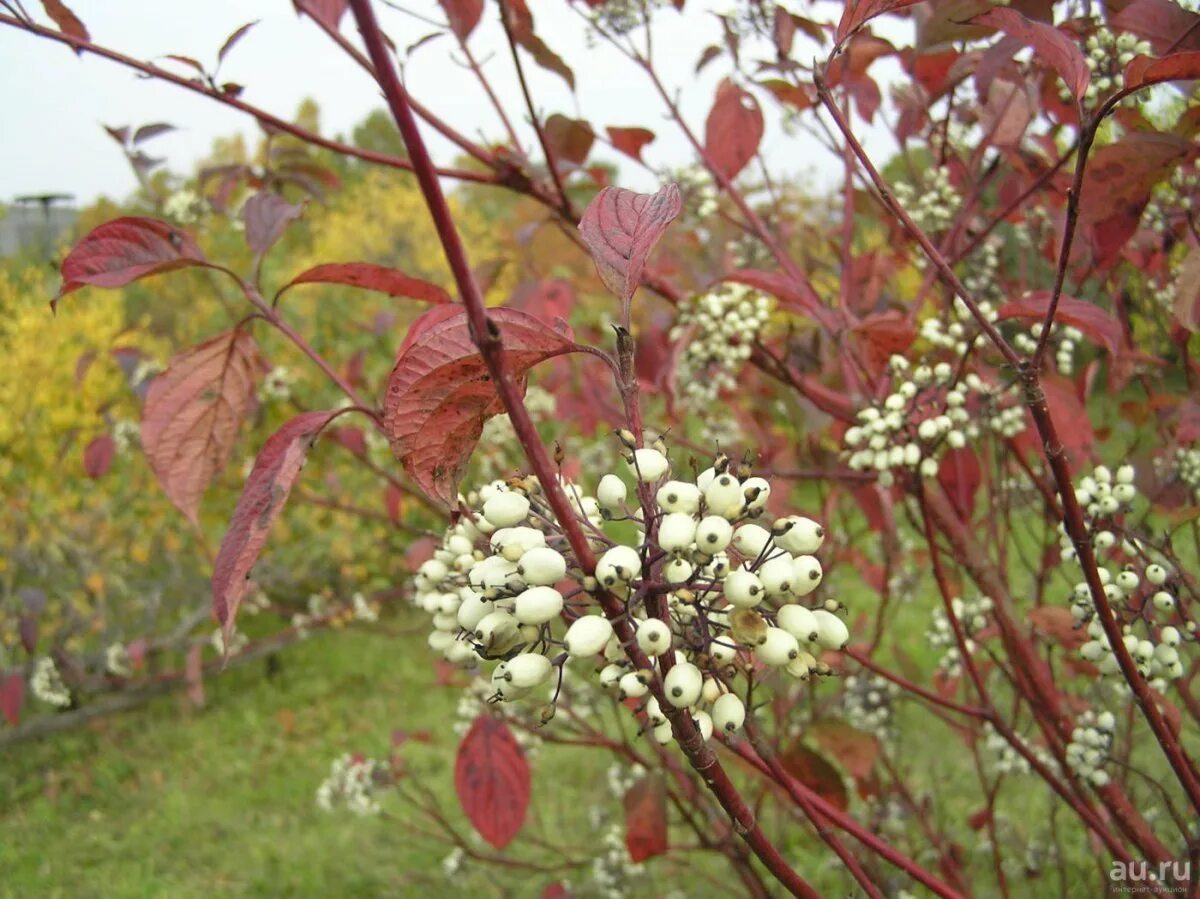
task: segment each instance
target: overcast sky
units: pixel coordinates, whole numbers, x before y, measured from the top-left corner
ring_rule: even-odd
[[[0,152],[0,202],[25,194],[62,191],[86,202],[103,195],[121,199],[133,190],[136,183],[119,150],[100,126],[170,122],[180,130],[155,140],[148,148],[174,171],[185,172],[209,150],[213,138],[239,131],[255,139],[258,127],[246,116],[178,87],[137,77],[131,70],[93,56],[75,57],[67,47],[6,27],[0,27],[0,84],[5,85]],[[366,75],[284,0],[75,0],[70,4],[90,30],[93,40],[137,58],[152,59],[175,53],[211,63],[227,35],[244,22],[261,19],[229,55],[220,77],[246,85],[245,100],[289,119],[304,96],[320,104],[324,133],[346,132],[382,101]],[[560,77],[543,71],[523,57],[539,110],[586,117],[594,126],[642,125],[660,136],[643,154],[650,163],[678,165],[691,160],[684,139],[664,117],[664,110],[642,73],[606,46],[588,48],[580,22],[565,0],[529,0],[539,35],[575,69],[577,90],[574,96]],[[715,63],[697,77],[693,68],[702,48],[721,39],[712,3],[690,0],[684,13],[659,11],[656,53],[666,85],[680,89],[683,109],[693,129],[701,135],[721,66]],[[411,92],[470,136],[501,137],[501,126],[469,72],[460,63],[453,38],[443,37],[416,49],[405,74]],[[768,132],[763,146],[773,170],[791,174],[810,174],[819,185],[833,182],[839,166],[807,139],[784,136],[768,111]],[[502,31],[489,4],[485,20],[470,40],[502,97],[519,98]],[[408,46],[433,30],[430,26],[377,5],[385,28],[398,46]],[[621,166],[623,185],[646,189],[653,179],[630,162]],[[430,0],[411,0],[411,8],[440,19],[439,6]],[[427,133],[439,161],[449,162],[452,149]],[[871,145],[886,151],[887,139],[872,135]],[[342,32],[357,38],[349,14]],[[510,102],[510,115],[520,119],[523,106]]]

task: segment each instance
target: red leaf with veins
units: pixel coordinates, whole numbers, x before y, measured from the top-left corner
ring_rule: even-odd
[[[649,772],[632,785],[623,797],[626,831],[625,842],[631,861],[638,863],[666,853],[668,849],[667,797],[665,785],[660,775]]]
[[[1021,41],[1034,49],[1036,55],[1052,67],[1061,77],[1077,100],[1085,93],[1090,83],[1091,75],[1084,56],[1074,39],[1051,25],[1031,20],[1015,10],[996,7],[972,18],[969,22],[995,28]]]
[[[711,165],[730,181],[753,159],[764,133],[764,120],[760,106],[753,95],[726,79],[720,85],[706,123],[705,152]]]
[[[1075,327],[1096,344],[1103,345],[1108,352],[1114,356],[1119,353],[1122,339],[1122,329],[1118,321],[1094,303],[1064,295],[1059,298],[1054,321]],[[998,311],[998,319],[1021,318],[1043,321],[1047,310],[1051,293],[1043,290],[1030,293],[1023,297],[1005,302]]]
[[[464,811],[477,832],[495,848],[502,849],[514,840],[523,825],[529,803],[531,788],[530,772],[526,758],[507,725],[500,719],[484,713],[477,718],[458,747],[455,765],[455,788]]]
[[[314,411],[298,415],[283,425],[264,444],[247,479],[214,564],[212,592],[214,614],[227,637],[231,634],[237,610],[248,588],[250,572],[265,544],[271,528],[278,517],[299,474],[307,454],[320,432],[338,411]]]
[[[94,438],[84,450],[84,472],[90,479],[97,479],[103,476],[109,469],[113,460],[115,447],[113,439],[108,433]]]
[[[16,727],[19,722],[24,699],[25,687],[24,677],[21,672],[15,672],[5,675],[0,681],[0,711],[11,726]]]
[[[637,288],[648,256],[666,228],[680,214],[682,202],[678,186],[672,183],[667,185],[654,194],[642,194],[616,187],[605,188],[594,198],[585,211],[580,224],[580,232],[595,262],[598,273],[608,289],[627,303]]]
[[[256,255],[263,255],[281,237],[284,231],[291,222],[299,218],[303,211],[303,206],[290,204],[277,194],[269,191],[260,191],[249,198],[244,205],[240,216],[245,224],[245,233],[247,244]]]
[[[1130,90],[1169,81],[1200,79],[1200,51],[1175,53],[1160,59],[1146,56],[1139,56],[1132,60],[1125,69],[1123,76],[1125,89]]]
[[[642,149],[656,138],[654,132],[644,128],[636,127],[620,127],[610,126],[606,130],[612,144],[616,149],[640,162],[644,161],[641,156]]]
[[[1109,8],[1109,27],[1115,32],[1128,31],[1149,42],[1156,53],[1165,53],[1169,50],[1200,50],[1200,30],[1195,30],[1196,23],[1200,21],[1200,15],[1185,9],[1178,3],[1171,0],[1133,0],[1118,11]]]
[[[42,0],[42,5],[46,13],[64,34],[85,41],[90,41],[90,36],[88,30],[77,16],[60,0]]]
[[[441,6],[447,17],[451,30],[460,41],[465,42],[480,20],[483,10],[483,0],[439,0]]]
[[[836,31],[836,40],[840,43],[868,21],[880,15],[898,11],[919,2],[919,0],[847,0],[844,10]]]
[[[141,422],[141,441],[146,458],[169,499],[195,523],[202,495],[214,478],[231,460],[240,426],[254,405],[255,393],[267,365],[251,334],[237,330],[223,333],[175,357],[166,370],[152,380],[147,394]]]
[[[423,328],[419,318],[412,330],[421,329],[400,355],[389,379],[384,405],[384,424],[393,452],[424,492],[452,507],[456,503],[458,481],[476,445],[486,419],[504,410],[485,363],[471,338],[466,310],[455,309],[456,314]],[[577,348],[572,340],[535,317],[515,309],[490,309],[489,316],[499,332],[506,369],[524,392],[526,372],[535,364]],[[440,316],[452,307],[439,307],[425,314]]]
[[[365,262],[331,263],[319,265],[300,274],[280,290],[280,294],[296,285],[310,283],[338,284],[382,292],[393,297],[413,299],[433,304],[447,304],[455,302],[448,292],[439,286],[388,267]]]
[[[808,787],[832,805],[843,811],[848,807],[848,796],[842,776],[829,761],[797,740],[780,757],[780,761],[785,770],[798,781]]]
[[[62,286],[52,303],[52,308],[64,296],[86,285],[108,288],[120,287],[140,278],[186,266],[209,264],[191,235],[165,222],[150,218],[122,217],[99,226],[83,238],[71,251],[61,264]]]

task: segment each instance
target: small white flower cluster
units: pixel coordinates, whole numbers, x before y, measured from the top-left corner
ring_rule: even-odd
[[[455,846],[441,862],[441,867],[443,875],[447,880],[453,880],[461,871],[466,861],[467,857],[464,849],[459,846]]]
[[[1030,772],[1030,764],[993,726],[990,722],[985,722],[983,727],[985,734],[984,744],[985,748],[992,756],[992,767],[997,774],[1004,775],[1018,775]]]
[[[956,384],[954,368],[945,361],[932,366],[921,364],[909,371],[909,362],[903,356],[893,356],[889,362],[893,375],[893,391],[883,401],[866,407],[857,413],[858,424],[847,429],[843,439],[848,466],[857,471],[873,470],[879,473],[880,483],[889,487],[894,481],[894,470],[903,469],[928,477],[937,476],[940,456],[946,448],[961,448],[981,434],[979,418],[990,431],[1010,438],[1025,428],[1025,414],[1022,406],[1006,404],[1015,388],[997,389],[988,385],[974,372],[968,373]]]
[[[937,166],[929,170],[923,184],[915,185],[905,181],[897,181],[893,186],[893,192],[897,201],[919,228],[928,233],[935,233],[946,230],[952,223],[961,203],[961,197],[950,181],[950,169],[946,166]],[[924,263],[924,256],[915,257]]]
[[[113,422],[112,433],[114,448],[118,454],[123,455],[136,446],[140,445],[140,426],[138,422],[130,419],[119,419]]]
[[[600,851],[592,861],[591,879],[597,893],[607,899],[625,899],[629,896],[638,894],[634,882],[645,872],[645,864],[633,862],[628,852],[624,836],[624,824],[615,822],[606,829],[600,842]]]
[[[377,606],[366,599],[364,595],[360,592],[355,592],[352,597],[352,614],[354,619],[366,623],[373,623],[377,622],[379,617]]]
[[[842,699],[844,715],[848,723],[865,732],[873,734],[883,742],[891,736],[893,701],[900,693],[898,686],[879,675],[849,675],[845,680],[845,689]]]
[[[249,639],[243,632],[235,629],[231,634],[227,644],[221,627],[212,632],[209,642],[214,651],[221,656],[227,655],[232,656],[238,654],[248,645]]]
[[[625,35],[642,26],[655,9],[663,5],[664,0],[607,0],[603,4],[589,5],[587,16],[594,25],[613,35]]]
[[[645,768],[637,763],[626,765],[618,761],[610,765],[606,773],[606,779],[611,794],[618,800],[623,799],[628,792],[646,772]]]
[[[677,376],[684,398],[696,408],[709,409],[722,392],[735,389],[741,369],[752,354],[753,345],[766,325],[773,310],[771,297],[738,283],[723,283],[713,286],[708,292],[687,298],[680,302],[676,321],[669,334],[671,341],[687,338],[687,345],[680,359]]]
[[[267,373],[259,387],[257,395],[260,402],[285,402],[291,397],[291,387],[295,379],[293,372],[286,366],[276,365]]]
[[[947,677],[958,677],[962,671],[962,661],[952,624],[944,609],[939,607],[934,609],[931,625],[926,634],[927,641],[932,647],[946,649],[937,666]],[[977,646],[972,638],[987,626],[988,618],[994,607],[993,599],[986,596],[967,602],[956,596],[951,601],[951,608],[963,631],[967,651],[972,654]]]
[[[1077,344],[1083,340],[1083,333],[1073,326],[1063,326],[1056,322],[1052,326],[1048,344],[1055,346],[1055,359],[1056,367],[1061,374],[1068,376],[1074,373],[1075,350]],[[1039,338],[1043,332],[1043,324],[1038,322],[1033,324],[1029,331],[1017,331],[1013,337],[1013,345],[1016,350],[1029,356],[1035,352]]]
[[[34,697],[46,704],[60,708],[65,708],[71,704],[71,695],[53,659],[47,655],[37,658],[30,680],[30,689]]]
[[[1098,788],[1106,786],[1110,781],[1109,774],[1101,767],[1109,756],[1117,723],[1113,713],[1106,711],[1097,714],[1089,709],[1080,716],[1065,749],[1066,764],[1079,776]]]
[[[168,196],[163,205],[163,212],[169,218],[180,224],[186,225],[195,223],[207,214],[209,207],[207,201],[197,192],[189,188],[183,188]]]
[[[716,213],[719,204],[717,187],[709,171],[702,165],[694,164],[665,172],[665,183],[673,181],[679,186],[686,209],[694,214],[697,219],[707,219]]]
[[[291,625],[297,632],[297,638],[306,639],[310,634],[309,626],[318,620],[327,617],[330,612],[327,597],[313,593],[307,598],[307,613],[293,613],[291,620]]]
[[[533,477],[492,482],[463,498],[464,513],[416,574],[414,602],[433,617],[429,645],[454,664],[470,668],[481,660],[499,662],[490,674],[491,701],[528,698],[540,685],[557,685],[569,659],[594,667],[603,655],[599,684],[623,698],[647,698],[646,712],[660,742],[671,740],[669,719],[649,692],[652,670],[635,670],[605,616],[585,613],[589,595],[604,590],[623,602],[635,626],[638,647],[663,671],[666,696],[674,707],[689,710],[707,740],[714,729],[733,734],[746,717],[742,700],[724,686],[717,675],[734,677],[732,665],[740,652],[801,679],[830,670],[815,654],[844,647],[850,635],[834,601],[814,610],[798,602],[819,586],[824,572],[815,555],[826,535],[821,525],[796,515],[761,524],[771,484],[721,457],[694,480],[668,480],[670,465],[663,445],[636,448],[632,435],[622,431],[631,475],[654,500],[645,510],[636,498],[631,509],[627,481],[613,472],[601,478],[594,497],[582,495],[573,484],[564,485],[599,557],[592,577],[584,577]],[[649,613],[650,597],[665,597],[670,615],[665,619]],[[652,516],[649,537],[642,531],[645,513]],[[553,696],[541,718],[553,717]],[[555,630],[560,618],[568,624],[560,637]]]
[[[1083,99],[1083,105],[1090,107],[1096,106],[1111,93],[1120,91],[1124,86],[1123,72],[1126,66],[1138,55],[1149,55],[1152,51],[1151,44],[1128,32],[1115,33],[1105,25],[1098,25],[1085,41],[1086,56],[1085,60],[1092,77]],[[1060,80],[1059,93],[1064,100],[1072,99],[1070,89]]]
[[[343,807],[356,815],[367,816],[378,814],[381,809],[377,796],[386,779],[387,767],[384,763],[358,755],[344,754],[332,762],[329,775],[319,786],[316,792],[316,803],[323,811],[332,811],[339,807]]]
[[[149,380],[162,370],[162,364],[153,358],[142,358],[129,376],[129,382],[132,387],[137,388],[145,382]]]
[[[129,677],[132,673],[132,660],[126,646],[120,643],[115,643],[108,646],[105,651],[105,669],[109,674],[119,677]]]

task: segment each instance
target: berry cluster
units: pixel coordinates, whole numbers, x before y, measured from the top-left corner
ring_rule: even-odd
[[[893,373],[893,391],[880,402],[868,406],[857,413],[859,424],[849,428],[843,436],[849,467],[856,470],[876,470],[883,486],[891,486],[896,468],[916,472],[925,478],[937,475],[939,457],[946,448],[961,448],[981,433],[979,418],[988,429],[1005,437],[1012,437],[1025,428],[1024,408],[1007,401],[1014,388],[993,388],[974,373],[968,373],[957,383],[953,367],[945,361],[932,366],[921,364],[910,370],[908,360],[894,355],[889,363]]]
[[[291,397],[291,387],[295,379],[289,367],[276,365],[267,374],[259,387],[257,395],[260,402],[285,402]]]
[[[924,184],[916,185],[903,181],[896,182],[893,187],[895,198],[919,228],[928,233],[942,232],[951,225],[961,204],[961,197],[950,181],[950,169],[946,166],[937,166],[930,170]],[[924,257],[918,257],[921,263],[925,262]]]
[[[1104,25],[1098,25],[1087,38],[1085,44],[1087,65],[1093,76],[1083,98],[1084,106],[1095,107],[1112,93],[1122,90],[1124,86],[1123,72],[1126,66],[1138,55],[1147,55],[1152,52],[1149,42],[1138,39],[1136,35],[1126,32],[1116,33]],[[1059,92],[1064,101],[1072,99],[1070,89],[1060,81]]]
[[[686,339],[686,347],[680,359],[677,375],[684,396],[695,408],[707,408],[725,391],[734,390],[741,369],[752,353],[753,346],[770,318],[774,303],[768,296],[736,283],[717,284],[706,293],[685,299],[679,304],[677,321],[669,333],[671,341]]]
[[[1055,346],[1055,362],[1057,370],[1063,375],[1070,376],[1074,370],[1076,345],[1083,340],[1083,334],[1076,328],[1053,323],[1048,344]],[[1034,324],[1028,332],[1018,330],[1013,337],[1013,345],[1016,350],[1027,355],[1032,355],[1043,332],[1043,325],[1039,322]]]
[[[338,807],[342,807],[359,816],[377,815],[381,809],[378,799],[379,792],[387,783],[389,775],[386,764],[360,755],[344,754],[332,762],[329,776],[319,786],[316,793],[316,803],[323,811],[332,811]]]
[[[464,668],[495,661],[489,680],[491,701],[521,700],[548,686],[552,698],[540,718],[549,721],[567,662],[598,672],[599,685],[623,698],[646,699],[645,710],[656,737],[665,743],[672,736],[669,722],[649,688],[656,673],[662,675],[667,699],[675,708],[688,709],[707,739],[714,729],[731,734],[741,727],[747,710],[731,685],[756,664],[802,678],[831,671],[818,654],[843,648],[850,636],[835,601],[813,609],[800,601],[819,587],[824,573],[816,556],[826,532],[813,520],[795,515],[768,521],[764,515],[772,484],[723,456],[693,479],[670,479],[670,462],[660,439],[648,447],[636,447],[632,435],[622,431],[628,474],[604,474],[592,497],[570,483],[563,485],[598,557],[593,576],[585,576],[534,477],[494,481],[462,498],[462,515],[416,574],[414,602],[433,617],[429,646]],[[600,590],[617,599],[654,671],[636,667],[615,635],[611,620],[590,610]]]
[[[990,722],[986,722],[983,726],[984,734],[984,748],[991,755],[993,770],[1000,775],[1016,775],[1028,773],[1030,769],[1030,765],[1027,759],[1017,751],[1002,734],[998,732]]]
[[[1096,787],[1103,787],[1109,783],[1109,775],[1101,766],[1109,757],[1116,726],[1115,715],[1107,711],[1097,714],[1089,709],[1081,715],[1065,749],[1066,763],[1073,771]]]
[[[962,671],[962,660],[951,621],[943,608],[935,608],[931,625],[926,634],[927,641],[932,647],[945,649],[937,668],[948,677],[958,677]],[[966,638],[964,647],[972,654],[977,646],[971,638],[986,627],[994,604],[990,597],[983,597],[967,602],[955,596],[951,601],[951,608]]]
[[[845,689],[842,699],[844,715],[848,723],[865,732],[873,734],[882,741],[886,741],[891,734],[893,702],[900,692],[899,687],[891,681],[877,675],[848,675],[844,681]]]

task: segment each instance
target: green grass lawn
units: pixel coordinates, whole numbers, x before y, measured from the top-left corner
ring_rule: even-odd
[[[165,697],[140,710],[111,717],[75,731],[4,749],[0,768],[0,895],[88,897],[251,895],[361,896],[418,894],[439,881],[445,847],[415,842],[396,819],[406,811],[394,798],[385,799],[385,816],[366,818],[317,810],[313,795],[334,757],[347,750],[386,757],[393,729],[431,730],[432,743],[408,742],[402,751],[411,769],[439,797],[450,820],[469,831],[452,792],[455,734],[450,730],[459,690],[437,686],[429,657],[416,640],[349,632],[321,634],[283,652],[281,670],[269,679],[259,662],[207,682],[208,708],[196,711],[180,696]],[[475,895],[510,894],[509,885],[491,869],[464,878]],[[549,811],[571,812],[570,803],[551,803]]]

